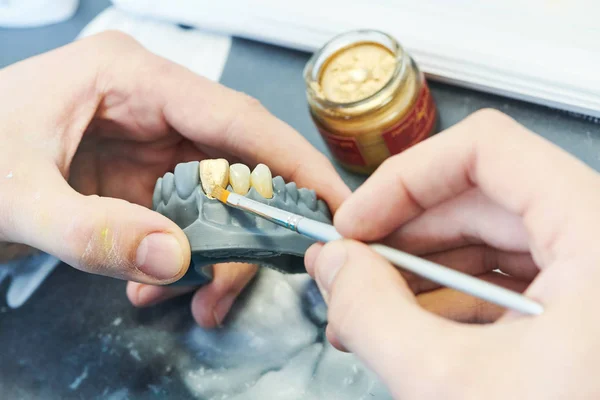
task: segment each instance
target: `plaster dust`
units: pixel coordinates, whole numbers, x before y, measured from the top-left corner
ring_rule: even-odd
[[[77,377],[75,379],[69,386],[71,390],[76,390],[81,384],[84,380],[88,378],[88,366],[86,366],[81,374]]]
[[[349,399],[392,399],[385,387],[354,355],[337,351],[325,340],[326,307],[312,279],[307,274],[285,275],[262,267],[253,282],[244,292],[219,329],[204,329],[192,323],[178,333],[145,325],[127,326],[121,316],[111,318],[102,332],[91,333],[90,338],[102,356],[81,364],[80,368],[65,385],[69,392],[83,393],[89,390],[102,375],[105,368],[134,371],[145,367],[155,359],[163,359],[167,365],[145,387],[146,394],[168,393],[169,389],[183,384],[192,397],[200,399],[280,399],[284,400]],[[8,264],[0,265],[0,281],[10,276],[12,280],[8,293],[10,307],[17,307],[25,301],[56,265],[56,259],[41,254],[39,260],[20,265]],[[139,388],[107,387],[97,398],[108,399],[140,398]],[[125,368],[122,360],[130,360]]]
[[[315,283],[306,275],[284,275],[268,269],[261,269],[252,287],[248,288],[233,308],[221,329],[207,330],[197,327],[192,328],[187,337],[187,343],[194,352],[193,359],[199,366],[188,366],[182,378],[192,393],[199,399],[274,399],[289,400],[344,399],[392,399],[379,379],[361,363],[354,355],[341,352],[332,347],[324,338],[324,327],[321,321],[315,320],[313,308],[323,308],[314,298],[314,294],[307,296],[305,292],[314,292]]]
[[[203,329],[191,321],[176,334],[168,329],[137,324],[131,328],[123,323],[117,327],[110,323],[102,334],[92,336],[106,356],[102,364],[89,369],[90,376],[95,376],[104,370],[118,368],[120,374],[134,374],[141,369],[152,368],[152,378],[143,388],[129,387],[111,387],[99,398],[153,398],[158,393],[170,393],[175,386],[179,391],[183,386],[191,398],[206,400],[319,400],[385,400],[393,399],[380,380],[353,355],[338,351],[326,341],[323,322],[315,319],[310,307],[315,307],[317,302],[313,295],[307,297],[306,292],[314,289],[315,283],[307,274],[285,275],[266,268],[260,269],[255,279],[234,305],[229,315],[219,329]],[[123,363],[134,349],[143,361]]]

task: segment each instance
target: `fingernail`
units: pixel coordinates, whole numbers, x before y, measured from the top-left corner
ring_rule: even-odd
[[[139,269],[146,274],[161,280],[173,278],[181,272],[183,260],[183,256],[181,247],[178,241],[171,234],[157,233],[152,233],[145,237],[140,244],[137,250],[136,257],[136,262]]]
[[[323,247],[315,262],[316,276],[317,284],[327,302],[331,286],[341,267],[346,263],[347,253],[344,243],[340,242],[333,242]]]
[[[226,295],[218,301],[216,305],[213,310],[213,316],[218,327],[222,327],[222,323],[232,306],[237,296],[233,293],[231,293]]]

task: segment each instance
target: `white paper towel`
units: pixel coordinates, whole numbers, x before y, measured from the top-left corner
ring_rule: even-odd
[[[119,8],[137,14],[309,51],[314,51],[334,35],[350,29],[367,28],[383,30],[395,36],[414,57],[429,78],[589,115],[600,117],[600,78],[596,71],[600,63],[600,28],[596,22],[600,3],[592,0],[510,0],[481,2],[474,0],[381,0],[377,2],[365,0],[304,0],[300,1],[260,0],[222,0],[218,2],[206,0],[112,0]]]
[[[224,35],[204,32],[194,29],[184,29],[172,23],[157,21],[126,13],[113,7],[109,7],[88,24],[78,36],[83,37],[109,30],[119,30],[132,36],[151,52],[184,66],[196,73],[217,82],[220,78],[231,47],[231,37]]]

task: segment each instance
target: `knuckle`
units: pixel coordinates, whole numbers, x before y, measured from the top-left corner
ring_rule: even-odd
[[[134,38],[128,34],[117,30],[108,30],[89,36],[85,37],[78,41],[73,43],[73,49],[84,55],[83,59],[93,59],[108,64],[113,62],[117,62],[123,59],[127,60],[138,51],[144,47]]]
[[[245,135],[248,133],[243,131],[245,126],[248,124],[248,121],[261,121],[261,119],[255,116],[266,113],[267,111],[259,100],[242,92],[234,92],[236,99],[233,100],[235,104],[232,108],[233,116],[229,121],[225,130],[226,147],[233,149],[237,149],[238,138],[241,134]],[[256,146],[262,146],[262,143],[256,143]],[[253,138],[252,134],[249,138]]]
[[[402,156],[402,153],[399,153],[384,160],[379,167],[376,172],[383,173],[394,171],[397,171],[397,165],[401,156]]]
[[[90,39],[96,42],[96,44],[108,49],[113,50],[121,51],[122,50],[130,50],[134,48],[142,48],[141,44],[132,36],[124,32],[117,30],[107,30],[90,37]]]
[[[149,70],[148,73],[153,76],[156,76],[156,79],[163,79],[167,80],[174,77],[179,76],[184,67],[165,58],[159,56],[144,49],[144,55],[143,60],[138,67]]]
[[[484,108],[476,111],[468,118],[475,121],[480,121],[488,123],[491,122],[500,122],[513,121],[510,117],[504,113],[496,109],[492,108]]]
[[[246,115],[253,114],[262,113],[266,112],[266,109],[259,100],[251,96],[238,91],[240,100],[239,110],[241,115]]]
[[[139,69],[147,66],[146,57],[152,53],[148,51],[135,39],[131,36],[121,31],[114,30],[112,31],[105,31],[95,35],[82,39],[81,52],[86,56],[81,58],[86,63],[93,62],[95,73],[96,92],[103,93],[108,91],[115,83],[120,81],[119,76],[125,76],[144,75]]]
[[[380,186],[382,181],[393,181],[397,183],[400,178],[402,169],[400,167],[403,161],[404,153],[398,153],[400,154],[393,155],[384,160],[374,172],[371,176],[374,179],[370,179],[366,181],[367,184],[371,184],[376,181],[376,179],[380,179],[378,180]]]
[[[491,108],[484,108],[475,112],[465,119],[465,124],[471,128],[466,131],[471,135],[493,135],[498,136],[498,139],[502,140],[509,134],[515,130],[515,128],[520,126],[515,120],[506,114],[498,110]]]

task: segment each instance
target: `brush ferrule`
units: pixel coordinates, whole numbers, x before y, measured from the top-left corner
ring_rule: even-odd
[[[303,218],[299,216],[294,214],[290,214],[287,219],[285,227],[297,232],[298,230],[298,223]]]

